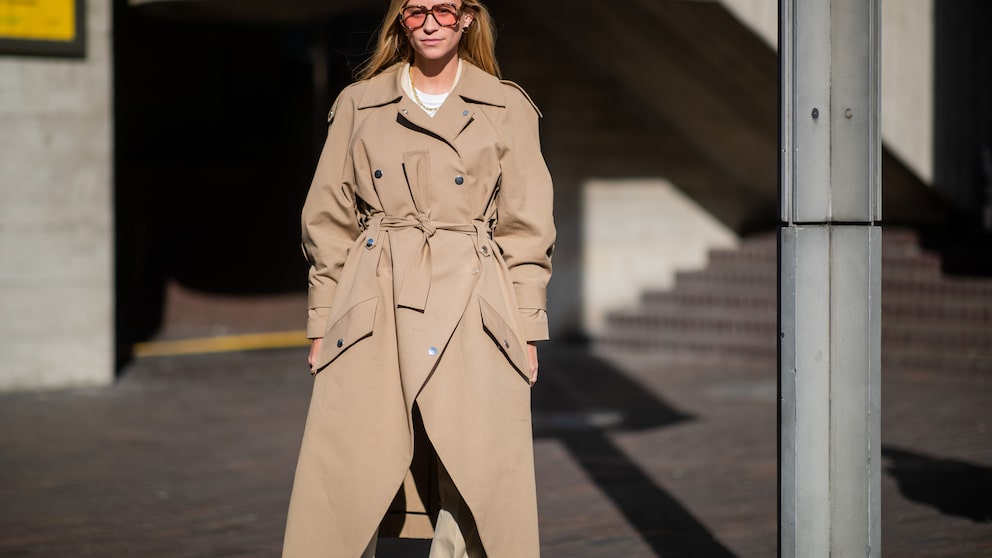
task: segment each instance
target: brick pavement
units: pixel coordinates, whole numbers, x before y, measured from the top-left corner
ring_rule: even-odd
[[[301,349],[136,360],[113,388],[0,395],[0,557],[251,557],[278,556],[286,506],[308,398],[309,378]],[[630,359],[610,364],[575,347],[551,345],[542,350],[542,379],[535,393],[536,450],[543,552],[548,557],[775,556],[775,371],[680,364]],[[883,432],[886,473],[883,477],[883,547],[886,556],[992,557],[992,411],[992,377],[988,374],[943,374],[886,370],[883,382]],[[380,557],[425,556],[424,544],[388,542],[380,546]]]

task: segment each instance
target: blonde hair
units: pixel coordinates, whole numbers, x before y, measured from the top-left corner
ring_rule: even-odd
[[[399,62],[414,62],[414,51],[406,37],[405,31],[399,20],[400,13],[409,0],[391,0],[378,33],[376,48],[371,56],[357,71],[357,79],[364,80],[373,77]],[[459,57],[475,65],[496,77],[502,77],[495,56],[495,28],[493,20],[487,8],[478,0],[462,0],[462,11],[469,11],[473,16],[473,22],[468,31],[463,33],[459,42]]]

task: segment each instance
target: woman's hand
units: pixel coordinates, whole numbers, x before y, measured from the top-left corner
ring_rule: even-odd
[[[538,369],[539,365],[538,360],[537,348],[536,344],[532,342],[527,342],[527,355],[530,372],[530,385],[532,386],[536,383],[538,376]]]
[[[322,344],[323,338],[315,338],[311,340],[311,345],[308,357],[308,363],[311,369],[312,370],[319,354]]]

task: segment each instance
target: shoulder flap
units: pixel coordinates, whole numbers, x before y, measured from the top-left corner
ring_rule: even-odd
[[[522,86],[512,81],[508,80],[500,80],[500,84],[501,83],[505,85],[510,86],[518,90],[531,105],[537,113],[539,117],[543,118],[543,114],[529,95]]]
[[[327,114],[327,121],[328,125],[332,124],[337,110],[343,99],[347,96],[354,98],[360,98],[362,94],[362,90],[365,86],[368,80],[351,83],[341,91]]]

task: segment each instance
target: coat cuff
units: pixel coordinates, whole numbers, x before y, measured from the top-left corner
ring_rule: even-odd
[[[316,307],[308,309],[307,330],[307,338],[312,339],[323,338],[326,331],[327,323],[331,308],[329,307]]]
[[[537,309],[521,308],[519,311],[519,318],[523,337],[527,342],[549,340],[549,331],[546,311],[543,309]]]
[[[535,309],[546,310],[546,289],[541,286],[519,284],[515,284],[514,288],[518,306],[521,310],[526,309]]]

